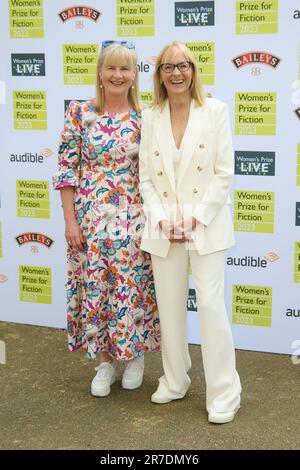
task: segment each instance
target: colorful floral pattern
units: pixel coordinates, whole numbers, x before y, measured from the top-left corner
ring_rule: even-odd
[[[140,250],[141,233],[144,223],[138,184],[138,150],[140,138],[140,114],[135,112],[116,114],[112,113],[100,114],[96,112],[93,101],[79,103],[72,100],[66,112],[64,129],[61,135],[59,150],[59,171],[52,177],[55,189],[71,186],[75,187],[74,207],[77,219],[86,241],[83,252],[68,248],[67,304],[67,326],[69,349],[73,351],[82,348],[91,359],[100,351],[107,351],[118,360],[128,360],[140,356],[147,350],[159,350],[159,325],[152,272],[150,255]]]

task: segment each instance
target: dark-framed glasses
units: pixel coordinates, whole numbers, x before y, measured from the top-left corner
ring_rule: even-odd
[[[182,62],[175,64],[166,63],[162,63],[160,66],[161,70],[166,73],[171,73],[175,70],[176,66],[180,72],[185,72],[189,70],[192,64],[192,62],[188,61],[182,61]]]
[[[135,49],[135,45],[132,42],[123,40],[124,41],[112,40],[106,40],[102,42],[102,49],[108,47],[113,44],[119,44],[128,49]]]

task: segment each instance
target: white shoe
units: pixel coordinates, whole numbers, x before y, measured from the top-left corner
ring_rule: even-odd
[[[127,364],[123,374],[122,381],[122,386],[124,389],[133,390],[140,387],[143,381],[144,365],[144,356],[132,359]]]
[[[185,395],[181,395],[176,393],[171,393],[171,396],[166,395],[166,394],[161,390],[160,385],[155,392],[151,395],[151,402],[158,404],[165,404],[170,402],[174,400],[178,400],[183,399]]]
[[[158,404],[163,404],[171,402],[174,399],[165,396],[159,393],[158,389],[157,391],[152,394],[151,397],[151,402]]]
[[[233,411],[229,412],[217,412],[209,413],[208,417],[208,421],[212,423],[219,424],[224,424],[232,421],[240,408],[240,406],[237,406]]]
[[[113,365],[109,362],[102,362],[96,369],[97,373],[93,380],[91,384],[91,392],[93,396],[104,397],[110,394],[110,386],[115,382],[116,378],[116,373]]]

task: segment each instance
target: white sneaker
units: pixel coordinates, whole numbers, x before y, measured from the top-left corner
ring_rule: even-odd
[[[123,374],[122,383],[122,388],[132,390],[141,386],[143,381],[144,365],[144,356],[132,359],[127,364]]]
[[[91,392],[93,396],[104,397],[110,394],[110,386],[115,382],[116,378],[116,373],[113,365],[109,362],[102,362],[96,369],[97,373],[93,380],[91,384]]]
[[[240,405],[238,405],[233,411],[227,412],[219,412],[209,413],[208,417],[208,421],[212,423],[219,424],[224,424],[232,421],[240,408]]]

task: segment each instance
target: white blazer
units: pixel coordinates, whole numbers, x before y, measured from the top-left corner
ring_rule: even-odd
[[[170,242],[158,226],[159,221],[165,219],[170,220],[170,213],[172,206],[177,205],[185,218],[193,216],[200,222],[192,233],[192,242],[187,243],[189,249],[197,249],[199,254],[206,254],[228,248],[234,244],[234,234],[230,208],[230,200],[229,193],[233,175],[233,151],[231,133],[227,105],[219,100],[207,98],[204,106],[198,107],[192,99],[188,123],[182,143],[182,157],[175,185],[174,164],[172,153],[172,133],[168,100],[161,112],[157,107],[144,110],[142,116],[142,131],[141,136],[139,169],[140,181],[140,191],[143,199],[146,221],[141,244],[142,249],[157,256],[166,257],[170,246]]]

